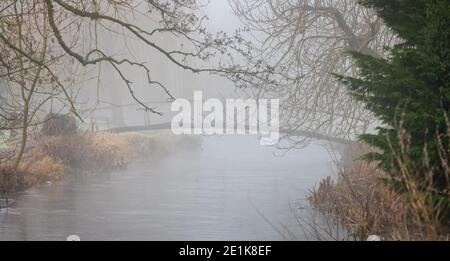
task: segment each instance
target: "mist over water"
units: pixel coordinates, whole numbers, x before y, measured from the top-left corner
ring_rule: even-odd
[[[94,19],[81,23],[78,28],[82,42],[73,49],[81,53],[95,47],[118,60],[124,59],[145,66],[147,70],[133,63],[107,63],[84,67],[70,57],[64,57],[64,66],[71,69],[63,72],[76,78],[67,95],[57,94],[36,111],[36,128],[30,131],[28,144],[40,144],[42,120],[51,114],[67,115],[78,122],[79,130],[70,137],[85,145],[73,149],[65,144],[65,134],[51,135],[43,139],[64,138],[54,143],[56,154],[69,154],[54,158],[56,165],[65,160],[63,168],[82,167],[60,176],[57,182],[48,182],[44,179],[22,187],[30,189],[1,194],[0,200],[5,200],[8,195],[13,201],[4,209],[0,204],[0,240],[65,240],[71,235],[79,236],[83,240],[261,240],[306,239],[296,217],[307,220],[311,213],[307,196],[310,190],[326,176],[335,176],[330,156],[325,148],[314,143],[302,149],[294,149],[285,155],[277,147],[263,146],[256,136],[220,136],[202,137],[201,148],[181,149],[175,145],[167,155],[147,155],[144,160],[126,162],[127,169],[104,172],[84,170],[82,164],[92,165],[98,157],[110,164],[117,158],[129,156],[119,154],[138,146],[141,140],[147,152],[175,144],[177,139],[153,141],[153,132],[132,129],[168,124],[177,112],[171,111],[173,99],[194,100],[194,92],[201,91],[203,100],[251,99],[260,101],[267,98],[283,101],[287,93],[282,89],[274,93],[264,92],[259,80],[249,88],[239,88],[230,75],[201,73],[185,68],[204,68],[221,66],[234,68],[234,63],[243,63],[243,69],[251,59],[249,75],[253,72],[258,55],[252,59],[237,54],[247,53],[245,46],[239,46],[239,51],[230,52],[228,59],[218,46],[212,48],[211,59],[195,57],[197,52],[212,43],[196,46],[195,42],[204,36],[194,29],[201,37],[193,42],[177,33],[162,31],[153,35],[150,30],[163,25],[150,13],[133,10],[137,12],[124,12],[121,18],[149,31],[143,35],[163,51],[154,48],[131,32],[117,25],[101,27]],[[228,1],[214,0],[208,5],[199,9],[198,19],[207,14],[209,18],[203,25],[213,39],[242,33],[242,41],[253,40],[262,36],[257,32],[242,32],[242,22],[234,13]],[[138,144],[122,142],[127,134],[139,136]],[[95,154],[87,153],[95,150],[96,134],[105,146]],[[83,158],[73,166],[68,163],[73,159]],[[179,23],[185,24],[183,15],[177,17]],[[192,52],[183,59],[175,55]],[[37,101],[43,94],[35,95],[31,101]],[[115,133],[119,128],[131,128],[126,131]],[[84,157],[72,156],[77,153],[90,155]],[[121,145],[126,149],[114,154]],[[67,38],[75,32],[69,32],[62,36]],[[101,137],[106,133],[113,141]],[[111,160],[103,154],[110,152]],[[311,134],[306,140],[318,137]],[[51,176],[49,171],[43,171],[44,175]],[[79,119],[73,115],[78,109]],[[287,127],[297,130],[297,125]],[[70,102],[74,102],[75,108],[70,107]]]
[[[161,254],[167,258],[186,256],[213,259],[223,256],[275,257],[278,253],[304,257],[294,245],[274,241],[450,241],[450,87],[449,37],[450,1],[364,0],[102,0],[0,0],[0,241],[172,241],[168,251],[160,244],[152,244],[156,251],[141,244],[146,254]],[[335,260],[339,251],[318,246],[318,250],[307,248],[317,258],[327,253]],[[346,259],[364,256],[353,250],[340,249]],[[6,252],[18,254],[28,251],[7,248]],[[223,241],[220,249],[206,241]],[[34,255],[48,255],[43,247]],[[369,255],[382,257],[381,251],[375,250]]]
[[[223,137],[204,137],[202,148],[174,152],[164,158],[137,162],[125,170],[112,173],[96,173],[92,175],[78,174],[52,186],[39,186],[21,193],[10,208],[0,210],[0,240],[64,240],[70,235],[78,235],[83,240],[279,240],[284,239],[272,226],[280,228],[286,227],[300,239],[304,239],[293,213],[307,217],[308,203],[304,198],[311,187],[324,177],[331,175],[331,165],[329,156],[323,147],[312,145],[303,150],[296,150],[282,157],[277,157],[275,148],[260,146],[256,138],[245,136],[227,136]]]

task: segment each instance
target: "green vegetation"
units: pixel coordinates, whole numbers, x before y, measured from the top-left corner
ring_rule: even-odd
[[[443,225],[448,225],[450,214],[450,181],[449,177],[450,127],[448,116],[450,101],[450,2],[446,0],[363,0],[362,4],[375,10],[384,21],[398,36],[403,42],[387,50],[388,55],[386,59],[366,55],[356,52],[350,52],[359,67],[359,77],[337,76],[348,88],[351,94],[364,104],[366,108],[381,120],[383,127],[378,128],[376,134],[361,135],[361,140],[380,150],[367,154],[367,160],[380,162],[380,168],[388,174],[383,179],[399,193],[406,196],[414,209],[420,212],[416,218],[419,222],[432,223],[436,220]]]

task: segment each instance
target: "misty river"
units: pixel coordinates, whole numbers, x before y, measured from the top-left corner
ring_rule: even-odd
[[[53,185],[35,187],[19,194],[9,209],[0,209],[0,240],[65,240],[70,235],[77,235],[83,240],[282,240],[282,236],[274,227],[289,230],[303,239],[298,225],[294,216],[308,211],[307,191],[325,177],[332,174],[332,165],[327,151],[321,146],[311,145],[305,149],[292,151],[282,157],[275,155],[277,151],[273,148],[260,146],[255,137],[236,136],[204,137],[201,149],[177,151],[164,158],[137,162],[126,170],[106,174],[98,173],[94,175],[75,175]]]

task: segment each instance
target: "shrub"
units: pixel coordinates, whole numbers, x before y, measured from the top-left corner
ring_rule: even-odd
[[[415,162],[409,157],[408,144],[404,137],[405,133],[400,131],[398,135],[403,152],[399,154],[393,153],[397,163],[401,168],[400,182],[405,183],[405,190],[401,193],[394,191],[391,186],[386,186],[385,180],[393,178],[388,174],[377,168],[376,162],[370,163],[363,161],[354,161],[350,163],[349,157],[354,158],[351,153],[347,153],[341,160],[337,161],[339,173],[337,180],[329,178],[323,180],[317,188],[313,190],[309,198],[312,204],[319,212],[345,226],[357,240],[364,240],[371,235],[380,235],[385,240],[448,240],[450,235],[448,231],[449,225],[442,210],[443,202],[436,202],[433,193],[424,192],[425,188],[432,189],[431,178],[423,181],[422,176],[433,177],[435,168],[431,167],[419,174],[423,169],[416,168]],[[449,154],[441,148],[442,167],[449,171],[448,164]],[[420,161],[427,161],[425,157]]]
[[[327,217],[337,221],[335,224],[342,224],[351,233],[349,233],[355,240],[364,240],[371,235],[380,235],[385,240],[390,240],[411,239],[408,235],[408,231],[405,226],[405,219],[408,213],[408,208],[399,195],[382,185],[377,179],[385,176],[385,174],[372,165],[367,163],[360,162],[352,167],[348,167],[341,169],[338,177],[335,181],[331,177],[325,178],[312,193],[309,199],[314,207]]]
[[[77,133],[78,129],[77,120],[73,117],[69,115],[66,115],[50,113],[46,116],[41,130],[41,134],[45,136],[58,136],[73,135]]]
[[[165,156],[176,148],[177,149],[195,149],[199,148],[201,144],[201,140],[197,137],[191,136],[181,136],[175,135],[170,132],[161,132],[151,135],[146,134],[132,133],[127,133],[121,135],[126,141],[129,145],[130,151],[133,158],[152,157],[156,157]]]
[[[64,166],[61,161],[57,160],[52,157],[39,154],[33,154],[31,157],[24,159],[18,167],[17,171],[13,172],[9,166],[5,165],[0,171],[0,187],[2,192],[6,192],[22,190],[43,182],[50,181],[57,181],[63,177],[65,170]]]
[[[46,137],[42,138],[37,144],[36,149],[39,153],[59,159],[66,165],[71,168],[91,171],[100,170],[110,170],[124,167],[129,163],[130,159],[128,148],[128,143],[120,135],[107,133],[83,133],[69,136]]]
[[[188,146],[192,148],[194,143],[196,148],[199,143],[197,138],[183,138],[166,133],[160,133],[152,135],[147,135],[131,133],[127,134],[99,133],[84,132],[68,135],[61,135],[41,136],[32,149],[22,161],[17,171],[13,173],[6,162],[5,166],[0,171],[0,188],[2,192],[24,189],[41,182],[50,181],[55,181],[61,178],[66,170],[85,171],[89,172],[108,171],[124,168],[130,163],[132,159],[147,157],[153,157],[164,156],[177,146]]]

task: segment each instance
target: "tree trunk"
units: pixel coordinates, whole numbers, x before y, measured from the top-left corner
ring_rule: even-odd
[[[23,157],[23,155],[25,151],[26,144],[28,136],[28,121],[29,105],[27,101],[24,107],[24,113],[22,123],[23,124],[21,129],[22,129],[21,141],[19,149],[16,154],[12,167],[13,171],[16,172]]]

